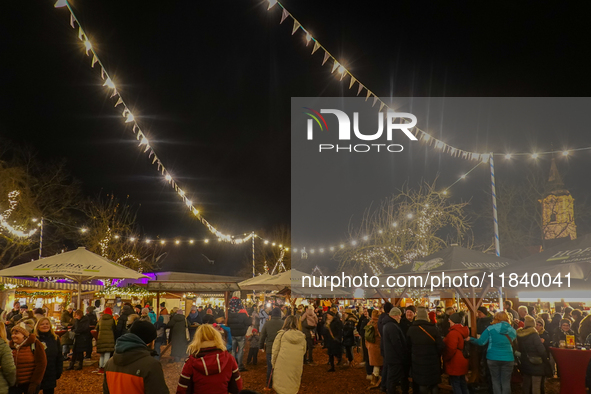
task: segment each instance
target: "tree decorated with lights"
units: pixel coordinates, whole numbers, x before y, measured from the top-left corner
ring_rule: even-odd
[[[42,218],[51,223],[43,232],[43,257],[58,253],[63,247],[65,241],[77,239],[78,235],[72,228],[81,198],[79,184],[71,177],[64,162],[51,162],[39,160],[31,149],[12,144],[2,139],[0,143],[0,267],[6,268],[16,263],[38,258],[41,235],[40,223]]]
[[[460,242],[470,227],[464,210],[468,203],[464,202],[454,203],[445,194],[437,191],[434,184],[425,184],[414,190],[405,188],[398,194],[384,200],[376,210],[367,209],[358,228],[351,228],[348,241],[333,257],[340,262],[340,268],[349,273],[361,272],[369,270],[375,275],[383,273],[385,269],[392,269],[411,262],[417,258],[424,257],[441,249],[450,241]]]
[[[87,227],[82,229],[82,240],[87,249],[117,263],[140,272],[147,272],[156,268],[162,256],[162,247],[160,243],[148,240],[140,242],[136,224],[137,210],[126,203],[121,203],[112,195],[107,195],[106,198],[98,198],[88,201],[84,209],[88,218]]]

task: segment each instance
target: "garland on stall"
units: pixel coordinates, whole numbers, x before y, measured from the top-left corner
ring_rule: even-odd
[[[135,285],[130,285],[127,287],[105,286],[104,290],[100,291],[95,294],[97,297],[116,296],[124,298],[145,298],[152,297],[156,296],[156,293],[148,291],[147,288]]]
[[[66,305],[71,303],[71,293],[58,292],[44,291],[32,292],[20,291],[16,291],[15,294],[16,297],[27,298],[27,299],[31,298],[35,299],[36,298],[55,298],[60,297],[65,299],[66,301],[65,303]]]

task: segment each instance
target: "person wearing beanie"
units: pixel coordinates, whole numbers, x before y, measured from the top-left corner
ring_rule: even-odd
[[[229,303],[229,311],[227,324],[231,331],[232,339],[232,354],[238,363],[241,372],[246,370],[243,361],[243,356],[245,341],[245,337],[249,327],[252,325],[252,320],[248,315],[244,309],[241,300],[234,296]],[[242,309],[245,312],[241,313]]]
[[[571,319],[564,319],[564,318],[560,320],[558,329],[554,332],[553,341],[554,347],[559,347],[561,340],[566,342],[566,336],[569,335],[575,336],[575,343],[579,342],[579,338],[577,334],[571,329],[572,323]]]
[[[15,325],[11,330],[11,336],[12,340],[9,343],[15,363],[16,369],[16,385],[10,389],[10,392],[30,394],[37,394],[44,375],[47,364],[47,359],[43,344],[38,340],[33,332],[35,322],[32,320],[26,320]]]
[[[418,307],[415,320],[409,328],[407,332],[407,339],[409,352],[411,356],[411,375],[414,387],[418,389],[412,392],[430,393],[437,388],[441,380],[441,355],[445,347],[445,345],[436,326],[429,321],[428,312],[425,307]]]
[[[115,340],[116,324],[113,318],[111,308],[106,308],[96,326],[97,333],[96,350],[100,355],[98,367],[98,370],[92,372],[103,374],[105,365],[110,358],[114,351],[115,345]]]
[[[380,314],[378,321],[378,329],[381,336],[383,332],[382,333],[383,326],[385,319],[389,318],[389,313],[393,306],[390,302],[386,302],[383,306],[383,313]]]
[[[493,317],[490,314],[485,306],[482,306],[478,308],[477,313],[477,334],[480,335],[483,333],[486,328],[492,324]]]
[[[545,374],[545,368],[544,364],[549,362],[546,350],[535,327],[536,323],[535,319],[529,315],[524,315],[524,328],[517,329],[517,347],[522,355],[520,359],[521,363],[520,370],[523,377],[522,389],[524,393],[542,394],[542,379]],[[540,363],[536,362],[539,360],[543,361]]]
[[[192,340],[197,329],[199,325],[203,324],[202,317],[199,313],[196,305],[191,306],[191,311],[187,317],[187,321],[189,328],[190,339]]]
[[[260,338],[258,330],[255,327],[252,331],[252,335],[248,338],[249,343],[250,341],[250,345],[249,352],[247,358],[247,365],[251,363],[251,361],[253,365],[257,365],[258,361],[258,355],[260,343],[259,340]]]
[[[146,321],[151,323],[151,319],[149,315],[149,310],[148,308],[144,308],[141,310],[141,314],[139,320]]]
[[[171,358],[170,362],[181,362],[186,356],[186,351],[188,342],[187,331],[188,324],[182,309],[173,308],[171,318],[167,324],[167,328],[170,328],[169,338],[171,347]]]
[[[283,322],[281,318],[281,310],[279,307],[275,307],[271,312],[271,319],[265,322],[261,331],[259,343],[263,345],[267,361],[267,371],[265,384],[273,383],[271,379],[272,366],[272,352],[273,344],[278,332],[283,328]]]
[[[400,327],[405,335],[405,337],[407,333],[409,328],[412,324],[415,318],[416,312],[416,308],[412,305],[411,305],[407,307],[406,306],[404,315],[401,319],[400,323]]]
[[[399,325],[402,317],[402,311],[396,307],[392,307],[389,312],[388,317],[384,322],[383,329],[383,335],[381,339],[382,347],[384,351],[383,357],[382,386],[386,388],[386,392],[390,394],[396,393],[396,387],[400,385],[403,393],[408,393],[409,387],[408,375],[410,363],[410,360],[408,356],[406,339]]]
[[[454,394],[464,394],[468,392],[465,376],[468,372],[469,366],[469,360],[464,357],[463,351],[465,346],[471,346],[464,340],[469,337],[469,328],[462,325],[463,316],[459,313],[455,313],[448,317],[450,326],[447,334],[444,339],[445,349],[443,353],[444,370],[449,376],[449,381]]]
[[[103,393],[109,393],[116,394],[120,393],[133,394],[168,394],[169,390],[166,383],[161,363],[152,356],[149,346],[157,337],[156,329],[152,323],[147,321],[137,320],[131,325],[129,332],[123,335],[117,340],[113,357],[106,362],[103,384]]]

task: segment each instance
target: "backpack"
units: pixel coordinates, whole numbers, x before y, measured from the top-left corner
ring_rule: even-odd
[[[366,342],[372,343],[376,343],[376,334],[375,329],[373,325],[372,325],[369,324],[364,327],[365,332],[364,335]]]
[[[462,351],[462,355],[463,353],[464,358],[469,359],[470,357],[470,349],[469,342],[464,342],[464,345]]]

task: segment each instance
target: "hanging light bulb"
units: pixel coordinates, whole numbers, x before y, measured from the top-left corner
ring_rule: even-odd
[[[191,244],[195,243],[193,242],[195,241],[191,239],[189,242]]]
[[[512,158],[512,154],[511,153],[507,153],[505,156],[506,159],[511,159]]]
[[[175,244],[179,245],[177,244],[180,244],[180,242],[181,241],[177,240],[176,239]]]
[[[345,66],[340,65],[338,68],[338,72],[342,74],[347,70],[343,67]]]
[[[537,159],[539,158],[539,154],[537,153],[533,153],[532,156],[533,159]]]
[[[165,177],[166,182],[167,181],[171,181],[172,179],[172,178],[168,173]]]
[[[562,155],[566,157],[567,156],[569,155],[569,151],[568,150],[564,150],[562,153]]]
[[[306,34],[306,40],[308,44],[311,41],[312,37],[308,31]]]
[[[204,241],[205,243],[209,243],[209,239],[205,239]]]

